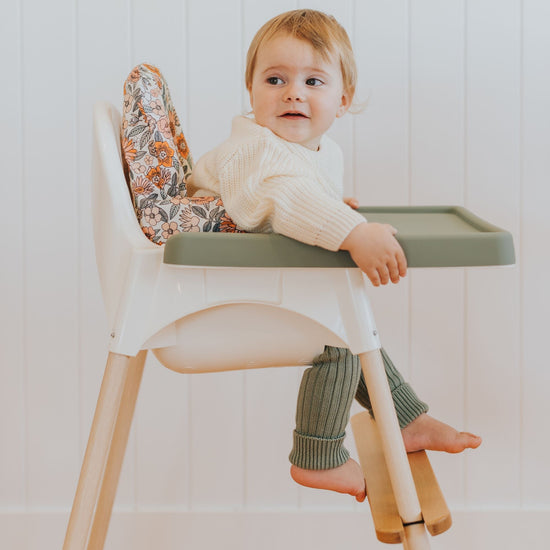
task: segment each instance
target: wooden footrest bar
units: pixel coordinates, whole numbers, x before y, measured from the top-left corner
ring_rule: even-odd
[[[365,475],[368,499],[378,540],[385,543],[402,543],[405,536],[404,526],[399,515],[384,457],[380,438],[376,424],[371,418],[368,411],[352,416],[351,423],[362,469]],[[451,516],[425,451],[419,451],[408,455],[425,525],[431,535],[437,535],[449,529],[452,523]]]

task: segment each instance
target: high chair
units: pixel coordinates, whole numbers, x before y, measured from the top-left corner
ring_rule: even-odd
[[[451,519],[425,453],[415,453],[407,459],[379,350],[380,341],[367,296],[370,284],[346,252],[333,253],[273,234],[178,233],[163,246],[152,243],[139,228],[123,172],[119,134],[120,114],[111,104],[99,103],[94,108],[93,207],[96,256],[109,327],[109,354],[64,543],[63,550],[99,550],[103,549],[147,352],[151,350],[164,366],[184,374],[277,366],[307,365],[327,345],[346,347],[360,356],[377,423],[373,424],[367,412],[354,417],[353,424],[360,459],[367,476],[367,489],[378,538],[385,542],[401,542],[407,550],[430,548],[426,530],[435,535],[450,527]],[[420,209],[369,209],[369,219],[395,224],[410,265],[472,265],[514,262],[510,235],[488,225],[462,209],[445,207]],[[476,250],[489,240],[491,258],[476,260]],[[208,334],[208,355],[199,342]],[[462,249],[463,258],[456,260],[452,248]],[[442,235],[433,234],[434,225]]]

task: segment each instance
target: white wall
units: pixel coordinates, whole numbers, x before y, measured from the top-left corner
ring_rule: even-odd
[[[550,385],[545,353],[550,302],[548,249],[550,188],[550,3],[540,0],[334,0],[261,2],[252,0],[49,0],[3,0],[0,22],[0,42],[4,71],[1,87],[0,185],[5,204],[0,219],[2,239],[0,361],[0,548],[8,550],[59,550],[106,357],[106,328],[94,260],[89,202],[92,104],[103,98],[121,106],[123,80],[134,65],[145,60],[160,67],[168,81],[195,159],[228,135],[231,117],[248,107],[242,79],[245,50],[256,29],[273,14],[297,7],[314,7],[333,13],[349,29],[360,70],[359,100],[369,98],[366,112],[340,120],[331,132],[346,150],[346,189],[364,204],[461,204],[514,233],[518,264],[511,268],[414,270],[399,286],[373,291],[373,304],[384,343],[399,366],[438,418],[484,435],[481,449],[458,456],[433,456],[433,462],[456,519],[456,527],[433,544],[438,548],[544,548],[543,527],[550,519],[550,491],[547,389]],[[107,548],[182,548],[181,537],[190,537],[192,549],[257,547],[262,533],[262,548],[331,548],[338,544],[372,541],[369,516],[350,498],[298,488],[289,480],[287,460],[300,370],[296,369],[184,377],[148,362]]]

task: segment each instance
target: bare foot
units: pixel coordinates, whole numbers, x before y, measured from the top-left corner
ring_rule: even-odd
[[[363,502],[366,497],[366,491],[364,475],[358,463],[350,458],[347,462],[338,467],[326,470],[309,470],[300,468],[294,465],[291,466],[290,474],[294,481],[303,486],[313,488],[330,490],[345,494],[349,494],[355,497],[358,502]]]
[[[463,451],[467,448],[476,448],[481,444],[482,440],[479,436],[466,432],[459,432],[450,426],[439,421],[426,414],[422,414],[401,431],[407,452],[412,452],[422,450],[427,450],[444,451],[450,453],[459,453]]]
[[[477,448],[483,440],[478,436],[467,432],[459,432],[450,426],[426,414],[422,414],[401,431],[407,453],[422,450],[444,451],[450,453],[459,453],[468,448]],[[294,481],[303,486],[313,488],[329,490],[354,496],[358,502],[363,502],[366,497],[366,490],[364,476],[360,466],[357,462],[350,458],[346,463],[336,468],[325,470],[308,470],[292,465],[290,472]]]

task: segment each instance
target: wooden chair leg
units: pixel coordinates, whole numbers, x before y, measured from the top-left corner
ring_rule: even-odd
[[[130,359],[130,364],[118,417],[104,474],[99,498],[89,539],[88,550],[103,550],[109,525],[119,479],[127,445],[130,430],[140,386],[147,353],[147,350],[143,350],[137,356]]]
[[[124,451],[126,440],[122,445],[113,443],[116,436],[121,434],[122,428],[117,428],[120,420],[120,426],[129,426],[131,419],[127,413],[134,408],[124,403],[132,398],[131,388],[135,388],[136,397],[143,367],[144,355],[139,356],[133,362],[129,356],[109,353],[104,375],[82,467],[64,542],[63,550],[89,550],[88,541],[98,506],[104,516],[110,492],[116,490],[118,475],[113,480],[114,465]],[[107,489],[104,480],[107,472],[111,476],[110,483],[115,489]],[[100,494],[104,495],[103,502],[100,506]],[[109,457],[113,457],[113,464],[109,465]],[[121,415],[121,411],[127,412]]]
[[[403,541],[403,550],[430,550],[430,546],[425,527],[423,523],[416,523],[405,526],[405,537]]]
[[[422,521],[421,510],[397,418],[381,355],[380,349],[360,354],[361,364],[379,431],[387,467],[398,510],[404,525]]]

